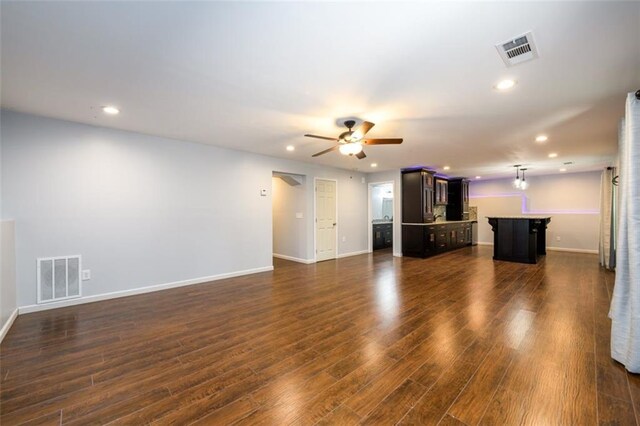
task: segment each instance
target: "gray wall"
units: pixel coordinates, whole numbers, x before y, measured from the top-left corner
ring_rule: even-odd
[[[367,250],[367,193],[364,174],[181,141],[45,118],[3,110],[1,114],[2,144],[2,217],[16,220],[16,274],[18,307],[36,304],[36,257],[78,254],[83,255],[83,269],[92,269],[92,280],[84,282],[84,297],[185,280],[272,266],[272,217],[271,182],[273,170],[307,176],[307,211],[313,211],[313,178],[329,178],[338,180],[339,255]],[[306,216],[306,258],[314,258],[313,214]],[[260,195],[261,188],[269,190],[266,198]]]
[[[284,256],[305,260],[313,260],[313,256],[308,259],[306,231],[307,223],[305,219],[313,212],[307,212],[306,179],[303,175],[294,178],[302,184],[298,185],[291,185],[275,175],[272,180],[273,214],[273,253]],[[297,213],[302,213],[302,218],[295,217]]]
[[[530,187],[525,191],[516,190],[512,186],[513,179],[505,179],[481,181],[472,181],[470,187],[470,205],[478,207],[478,217],[479,227],[478,238],[480,243],[493,243],[493,235],[485,216],[491,215],[547,214],[553,216],[547,231],[547,247],[583,251],[597,251],[598,247],[599,229],[600,187],[601,171],[580,173],[570,173],[551,175],[526,177]]]

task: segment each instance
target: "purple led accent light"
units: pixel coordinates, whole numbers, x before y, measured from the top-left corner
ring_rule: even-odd
[[[470,199],[481,198],[496,198],[519,197],[521,198],[521,214],[556,214],[560,215],[565,214],[590,215],[600,214],[600,209],[592,209],[570,210],[563,209],[553,210],[529,210],[527,207],[527,203],[526,196],[521,193],[503,193],[501,194],[479,195],[470,195],[469,197]]]

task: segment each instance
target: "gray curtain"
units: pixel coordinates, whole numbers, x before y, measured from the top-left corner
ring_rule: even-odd
[[[610,312],[609,314],[612,320],[611,341],[611,357],[623,364],[628,371],[640,374],[640,102],[632,92],[627,97],[624,130],[620,135],[619,148],[619,199],[620,203],[616,253],[616,276]]]

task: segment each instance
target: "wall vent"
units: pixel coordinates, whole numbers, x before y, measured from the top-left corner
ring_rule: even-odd
[[[38,304],[80,297],[82,292],[81,273],[81,255],[72,256],[41,258],[37,258],[37,292]]]
[[[534,40],[532,32],[527,32],[527,33],[496,45],[496,48],[501,58],[507,67],[509,67],[538,58],[539,56],[538,50]]]

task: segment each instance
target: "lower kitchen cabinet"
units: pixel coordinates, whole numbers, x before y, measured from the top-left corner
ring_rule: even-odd
[[[472,222],[461,222],[463,223],[405,224],[402,225],[402,246],[403,256],[424,258],[456,249],[467,246],[472,244]]]

